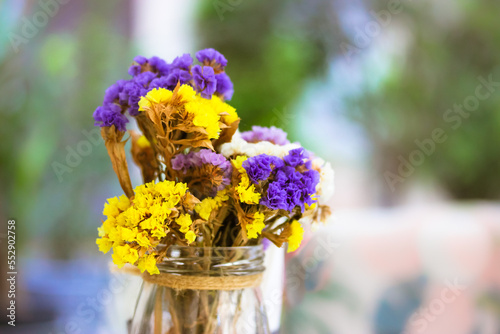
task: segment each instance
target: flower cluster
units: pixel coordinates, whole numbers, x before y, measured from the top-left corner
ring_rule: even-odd
[[[142,56],[135,57],[133,63],[128,72],[133,77],[128,80],[119,80],[106,90],[102,105],[97,108],[94,113],[95,124],[102,127],[109,127],[114,125],[119,131],[125,131],[128,120],[125,114],[126,110],[132,116],[140,115],[139,101],[151,90],[161,88],[173,91],[177,85],[189,85],[204,98],[210,100],[214,95],[224,100],[231,100],[234,91],[232,83],[228,75],[224,72],[227,62],[224,56],[214,49],[207,49],[196,52],[196,58],[202,65],[193,65],[193,59],[188,53],[174,59],[171,64],[158,57],[147,58]]]
[[[103,103],[94,113],[96,125],[100,127],[112,164],[125,195],[109,199],[102,212],[106,218],[99,229],[99,237],[96,242],[103,253],[113,250],[113,262],[120,267],[128,263],[151,275],[159,273],[157,265],[170,245],[214,247],[240,246],[272,243],[279,247],[288,242],[288,251],[298,250],[305,232],[303,226],[307,222],[316,223],[325,222],[330,212],[327,202],[333,192],[333,171],[330,165],[306,150],[298,143],[291,143],[284,131],[275,127],[270,128],[254,126],[251,131],[238,133],[239,118],[234,108],[224,102],[233,96],[233,86],[225,71],[228,62],[223,55],[211,48],[196,53],[197,65],[189,54],[185,54],[168,63],[159,58],[136,57],[129,71],[132,79],[118,81],[106,91]],[[143,184],[133,188],[125,153],[127,113],[135,118],[140,132],[130,131],[132,158],[141,170]]]
[[[184,121],[182,125],[185,127],[201,127],[206,131],[207,139],[217,139],[221,131],[221,126],[228,126],[238,119],[235,109],[224,102],[216,96],[206,99],[197,94],[191,86],[187,85],[181,85],[174,96],[174,91],[163,88],[154,88],[139,100],[139,111],[148,111],[154,108],[171,106],[175,105],[177,113],[185,113],[189,114],[188,121]]]
[[[177,154],[172,160],[172,168],[177,171],[180,171],[178,178],[189,185],[192,192],[198,190],[200,200],[204,193],[212,197],[219,191],[223,190],[226,186],[230,185],[232,172],[232,165],[225,157],[210,150],[203,149],[196,152],[192,151],[186,154]]]
[[[248,159],[242,164],[252,182],[256,184],[263,180],[269,180],[266,193],[260,203],[269,208],[275,210],[280,210],[293,211],[296,207],[300,207],[302,213],[306,206],[311,206],[315,201],[312,196],[316,193],[316,188],[319,182],[320,176],[318,171],[312,169],[312,164],[309,159],[309,154],[302,148],[292,150],[283,159],[276,157],[263,154]]]
[[[172,228],[178,227],[188,245],[195,240],[196,236],[191,217],[197,201],[192,195],[187,192],[187,185],[183,183],[176,183],[172,181],[165,181],[157,183],[153,182],[138,186],[135,190],[135,197],[131,200],[123,195],[118,198],[110,198],[105,205],[103,213],[107,218],[99,229],[100,238],[96,240],[101,251],[107,253],[112,247],[113,251],[113,261],[120,267],[127,263],[136,264],[143,273],[146,269],[150,274],[157,273],[156,262],[150,259],[155,259],[158,255],[155,249]]]

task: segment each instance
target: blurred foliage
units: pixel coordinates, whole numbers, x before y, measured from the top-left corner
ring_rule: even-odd
[[[432,132],[438,128],[444,129],[447,139],[442,143],[436,143],[434,152],[427,155],[422,166],[415,166],[415,174],[421,176],[410,175],[407,180],[427,178],[443,186],[455,199],[500,199],[500,155],[498,149],[500,142],[500,86],[488,98],[479,102],[479,108],[465,117],[447,111],[456,105],[463,105],[467,98],[475,95],[480,76],[487,80],[492,75],[493,81],[500,82],[499,56],[500,52],[500,30],[496,29],[500,3],[488,0],[477,1],[437,2],[404,2],[402,14],[394,14],[388,25],[382,29],[386,32],[393,31],[392,48],[397,49],[393,56],[382,55],[389,58],[389,71],[378,87],[362,86],[356,96],[351,99],[348,107],[350,116],[363,124],[374,147],[374,159],[378,176],[390,171],[397,174],[401,156],[408,160],[411,153],[419,149],[415,142],[432,138]],[[387,1],[372,1],[374,11],[387,10]],[[368,78],[372,72],[373,59],[369,57],[362,70]],[[397,191],[389,195],[393,201],[399,195]],[[396,182],[395,189],[400,190],[405,186]],[[446,11],[441,11],[439,4],[446,6]],[[375,38],[390,39],[386,35]]]
[[[106,1],[92,0],[68,3],[60,6],[58,13],[34,36],[21,45],[17,54],[9,43],[3,43],[0,62],[1,83],[0,98],[0,131],[6,140],[0,141],[1,181],[0,216],[16,219],[21,244],[31,243],[52,252],[51,256],[66,258],[83,249],[95,237],[103,202],[107,195],[111,196],[113,189],[105,189],[114,179],[104,145],[91,143],[84,133],[94,130],[92,112],[101,102],[104,90],[118,78],[123,77],[123,70],[132,60],[127,32],[120,24],[126,18],[115,9],[124,1]],[[29,20],[36,12],[42,10],[37,1],[28,1],[21,15]],[[17,19],[17,24],[1,32],[3,40],[13,33],[21,34],[23,21]],[[75,158],[68,164],[68,155],[71,150],[76,151],[80,159]],[[103,198],[94,198],[93,194],[98,194]],[[99,134],[94,132],[93,136],[99,138]]]
[[[243,120],[241,128],[246,131],[252,124],[280,126],[290,131],[292,117],[287,112],[300,96],[307,81],[323,78],[332,59],[346,60],[345,42],[357,48],[356,57],[362,61],[350,63],[354,74],[361,69],[364,79],[345,102],[348,116],[363,125],[373,148],[373,163],[387,203],[395,203],[400,193],[410,182],[406,178],[395,186],[397,191],[391,192],[383,176],[387,170],[397,174],[401,156],[408,160],[410,154],[420,148],[414,143],[432,137],[433,129],[442,128],[448,137],[445,142],[436,144],[435,152],[426,157],[423,166],[417,166],[411,180],[427,178],[443,186],[455,199],[498,199],[500,192],[500,156],[497,149],[500,137],[500,114],[498,110],[500,91],[480,103],[479,109],[471,113],[455,130],[450,126],[458,123],[443,114],[455,104],[462,104],[468,96],[474,95],[479,76],[499,78],[498,59],[500,48],[500,29],[494,29],[500,3],[489,0],[452,2],[449,7],[446,2],[402,2],[402,12],[391,15],[388,24],[383,24],[376,36],[365,37],[371,47],[355,45],[360,39],[356,32],[364,30],[369,22],[376,22],[370,11],[388,10],[388,2],[384,0],[373,0],[366,3],[366,8],[360,3],[352,4],[341,1],[320,0],[312,1],[219,1],[203,2],[199,25],[200,47],[214,47],[224,53],[230,61],[228,72],[234,82],[236,91],[232,103],[238,110]],[[383,71],[381,63],[386,63],[388,70],[381,80],[373,79]],[[367,21],[360,25],[359,17]]]
[[[235,93],[231,104],[236,107],[242,120],[240,128],[245,131],[255,124],[265,126],[273,125],[290,130],[290,117],[287,113],[291,106],[300,96],[305,83],[313,78],[323,76],[327,68],[327,61],[340,51],[339,46],[336,42],[340,33],[334,2],[327,0],[257,1],[233,1],[219,0],[202,2],[199,16],[198,31],[200,48],[212,47],[222,52],[229,61],[227,71],[234,83]]]

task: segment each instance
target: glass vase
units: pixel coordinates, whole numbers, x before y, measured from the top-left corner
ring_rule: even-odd
[[[262,300],[259,285],[264,270],[263,261],[264,254],[261,246],[235,247],[196,247],[170,246],[162,262],[158,264],[160,275],[143,275],[144,282],[137,302],[130,332],[132,334],[235,334],[269,334],[268,321]]]

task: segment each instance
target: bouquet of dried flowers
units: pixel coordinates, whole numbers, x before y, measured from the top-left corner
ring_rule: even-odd
[[[279,247],[288,242],[288,252],[299,248],[304,232],[302,225],[307,222],[315,223],[325,221],[331,210],[324,203],[333,193],[333,172],[330,165],[295,143],[291,143],[283,130],[273,127],[269,128],[254,126],[251,131],[238,133],[239,118],[234,108],[226,103],[233,96],[233,85],[225,70],[228,60],[214,49],[206,49],[195,53],[199,64],[194,65],[191,55],[185,54],[168,63],[157,57],[148,58],[137,56],[128,72],[133,78],[126,80],[120,80],[106,90],[103,103],[94,112],[95,125],[99,126],[114,169],[125,195],[108,199],[103,211],[106,218],[99,229],[98,247],[104,254],[113,249],[113,262],[120,268],[127,262],[152,275],[158,274],[157,262],[161,261],[165,246],[180,245],[211,247],[256,245],[268,240]],[[144,183],[133,188],[129,174],[125,151],[126,140],[131,140],[131,151],[133,160],[141,170]],[[127,124],[133,117],[142,133],[130,130],[126,139]]]
[[[129,71],[131,79],[118,81],[106,90],[103,103],[94,112],[95,125],[99,126],[116,175],[124,192],[121,196],[108,199],[103,211],[106,218],[98,229],[99,237],[96,242],[103,253],[113,250],[112,260],[120,269],[126,264],[135,266],[146,278],[161,277],[158,266],[165,258],[170,246],[202,247],[228,256],[227,262],[238,263],[237,252],[217,252],[225,247],[252,246],[271,242],[279,247],[288,242],[288,251],[294,251],[300,246],[304,233],[303,224],[324,222],[331,211],[325,203],[333,193],[333,171],[330,165],[295,143],[291,143],[283,130],[273,127],[269,128],[254,126],[251,131],[238,132],[239,118],[234,108],[225,102],[233,96],[233,85],[225,70],[227,59],[214,49],[206,49],[195,53],[199,64],[194,65],[191,55],[185,54],[168,63],[157,57],[136,57]],[[217,305],[223,296],[214,291],[185,288],[184,292],[165,290],[164,297],[168,299],[170,316],[173,326],[168,333],[209,333],[220,323],[217,313]],[[143,184],[132,187],[124,145],[131,140],[131,157],[142,173]],[[155,298],[155,333],[162,332],[161,299]],[[134,118],[140,131],[129,130],[127,136],[127,123]],[[238,306],[234,310],[241,310],[242,291],[237,293]],[[138,325],[134,332],[141,333],[148,331]],[[204,307],[193,309],[199,303]],[[205,263],[210,267],[210,257]]]

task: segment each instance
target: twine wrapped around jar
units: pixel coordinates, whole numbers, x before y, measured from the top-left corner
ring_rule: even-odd
[[[178,290],[185,290],[189,289],[194,290],[225,290],[223,291],[236,290],[259,286],[262,280],[262,273],[252,275],[236,276],[186,276],[174,275],[167,273],[162,273],[155,275],[151,275],[146,272],[141,274],[140,270],[136,267],[128,264],[120,268],[111,263],[110,268],[112,272],[118,272],[142,277],[144,281]]]

